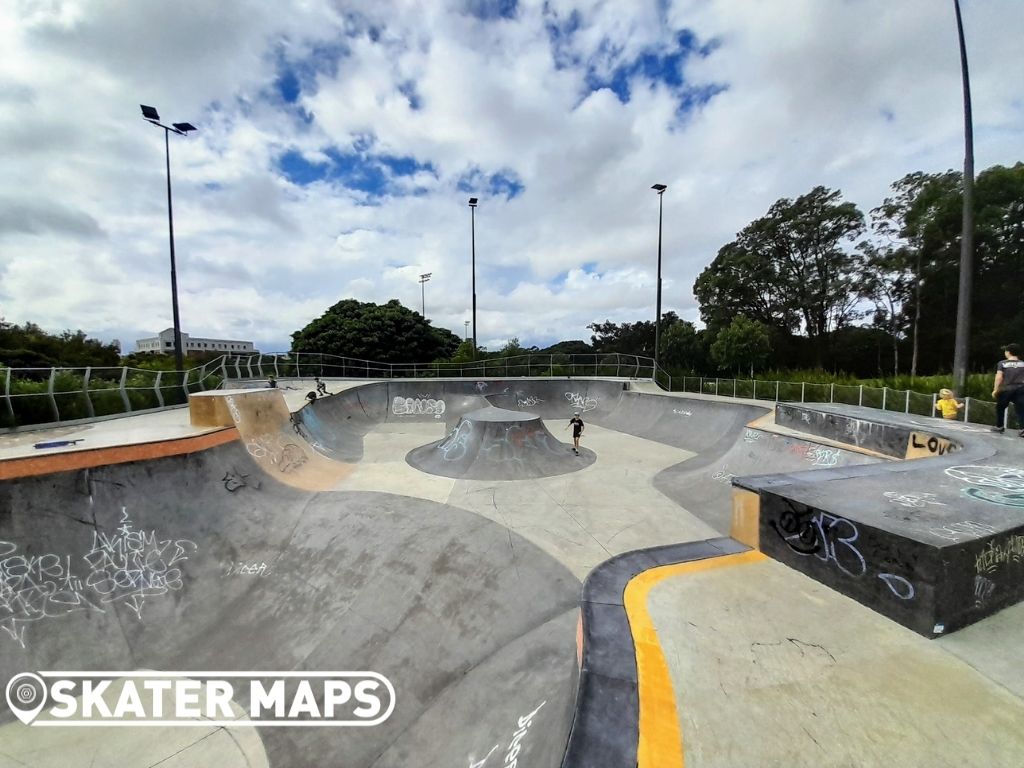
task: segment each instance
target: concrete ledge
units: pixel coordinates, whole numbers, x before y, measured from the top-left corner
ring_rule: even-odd
[[[4,460],[0,462],[0,480],[7,480],[152,459],[198,452],[240,439],[239,434],[233,427],[195,436],[121,446],[71,451],[62,453]]]
[[[637,661],[638,651],[626,606],[626,588],[634,578],[649,570],[668,565],[696,561],[749,551],[747,547],[729,538],[722,538],[639,550],[611,558],[595,568],[584,582],[581,610],[582,643],[580,679],[573,722],[562,764],[563,768],[588,768],[599,765],[605,768],[636,768],[641,738],[640,725],[641,710]],[[643,638],[647,645],[656,640],[656,636]]]

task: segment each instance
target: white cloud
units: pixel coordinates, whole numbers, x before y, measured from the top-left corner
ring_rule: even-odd
[[[201,129],[187,139],[171,137],[176,242],[184,329],[196,335],[253,337],[265,350],[286,348],[291,334],[343,297],[420,306],[419,273],[434,273],[426,291],[427,317],[461,336],[470,311],[470,213],[458,181],[473,170],[482,182],[496,172],[515,175],[525,190],[511,200],[476,189],[478,338],[499,345],[512,336],[525,345],[589,336],[587,323],[653,318],[658,207],[651,183],[664,182],[664,308],[695,320],[692,282],[725,242],[779,198],[797,196],[820,184],[840,188],[866,212],[883,198],[890,183],[910,171],[941,171],[962,163],[962,118],[958,51],[951,5],[927,0],[795,0],[786,4],[754,2],[521,2],[516,18],[484,21],[460,13],[461,3],[331,2],[149,4],[69,1],[0,5],[0,140],[6,151],[0,179],[0,315],[14,322],[31,320],[55,331],[69,326],[124,341],[170,326],[163,135],[140,119],[138,103],[154,104],[170,121],[189,120]],[[1018,32],[1024,25],[1024,5],[1014,0],[964,4],[974,100],[977,168],[1021,160],[1024,93]],[[370,135],[373,151],[430,165],[406,176],[385,169],[391,191],[381,199],[334,179],[303,185],[288,181],[277,162],[286,151],[318,164],[365,148]],[[683,29],[717,49],[679,61],[687,86],[727,86],[704,106],[682,115],[677,90],[633,74],[628,104],[608,89],[588,91],[588,76],[606,80],[641,55],[672,52]],[[285,105],[274,86],[282,60],[292,64],[303,87],[297,105]],[[567,23],[575,10],[578,30],[553,48],[546,23]]]

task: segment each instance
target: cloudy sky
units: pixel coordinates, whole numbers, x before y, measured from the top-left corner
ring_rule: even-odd
[[[170,142],[182,328],[193,335],[253,339],[265,351],[287,350],[291,334],[343,297],[420,307],[419,275],[430,271],[425,310],[432,322],[461,335],[470,316],[470,195],[481,198],[476,214],[478,341],[492,350],[514,335],[526,346],[589,336],[589,322],[654,319],[659,182],[669,185],[664,197],[664,308],[696,321],[693,281],[725,242],[780,197],[795,197],[820,184],[839,189],[865,211],[881,202],[890,183],[908,172],[962,167],[962,97],[953,0],[407,0],[175,1],[7,0],[0,13],[0,317],[57,331],[73,327],[125,346],[171,325],[163,131],[143,121],[138,104],[154,105],[167,122],[191,121],[199,132]],[[977,169],[1024,160],[1024,1],[962,0],[972,77]]]

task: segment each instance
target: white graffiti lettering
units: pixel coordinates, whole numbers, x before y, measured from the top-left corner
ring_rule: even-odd
[[[888,491],[883,494],[891,503],[911,508],[923,508],[929,505],[945,506],[945,504],[936,500],[935,494],[926,492],[906,492],[902,493],[893,491]]]
[[[806,455],[807,460],[815,466],[822,466],[831,467],[837,465],[839,457],[839,450],[822,446],[808,447]]]
[[[446,401],[429,398],[404,398],[395,396],[392,403],[392,413],[396,415],[432,415],[436,419],[440,419],[446,410]]]
[[[692,417],[692,411],[683,409],[673,409],[672,411],[674,414],[681,415],[687,417]]]
[[[975,608],[983,608],[995,590],[996,584],[992,581],[981,575],[974,576],[974,586]]]
[[[195,542],[185,539],[160,539],[154,530],[142,531],[134,527],[126,509],[122,508],[118,528],[111,535],[95,529],[91,549],[79,557],[49,553],[31,556],[19,553],[17,545],[8,541],[0,541],[0,628],[24,648],[26,624],[79,611],[92,609],[104,612],[103,606],[116,603],[128,607],[140,621],[145,599],[181,590],[183,586],[181,564],[198,550]]]
[[[580,393],[566,392],[564,396],[571,406],[576,410],[582,412],[586,412],[595,409],[599,402],[593,398],[587,397]]]
[[[472,422],[463,420],[452,431],[437,447],[442,452],[444,461],[458,461],[465,457],[468,449],[468,442],[473,430]]]
[[[291,473],[307,463],[308,457],[298,444],[286,441],[282,435],[272,435],[267,432],[246,441],[245,447],[247,451],[254,459],[266,459],[282,473]]]
[[[997,529],[991,525],[970,520],[951,523],[929,529],[929,532],[936,536],[956,543],[964,540],[977,538],[995,533]]]
[[[1024,468],[1004,466],[963,465],[945,468],[946,475],[966,483],[969,486],[963,489],[964,494],[970,497],[992,503],[1017,507],[1024,507]]]

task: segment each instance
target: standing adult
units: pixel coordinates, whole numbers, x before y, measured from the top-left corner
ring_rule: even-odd
[[[579,441],[585,427],[584,423],[580,417],[579,412],[575,412],[572,418],[566,428],[572,427],[573,431],[574,452],[579,456]]]
[[[1019,357],[1021,350],[1020,344],[1012,343],[1003,347],[1004,358],[997,365],[992,394],[996,399],[996,425],[992,430],[1000,433],[1004,432],[1006,410],[1009,404],[1013,403],[1019,425],[1022,429],[1019,436],[1024,437],[1024,362]]]

